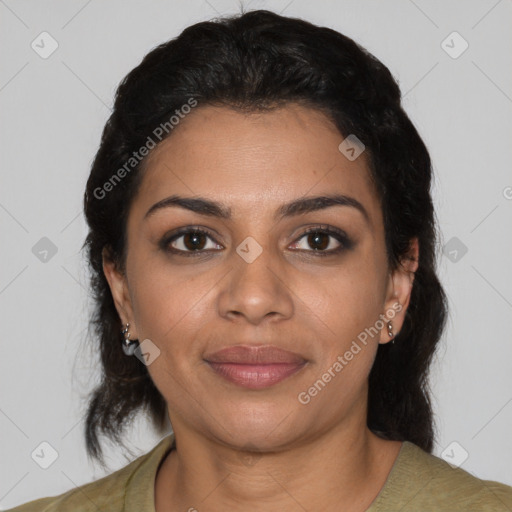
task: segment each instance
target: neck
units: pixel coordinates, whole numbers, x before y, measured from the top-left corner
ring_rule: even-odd
[[[170,452],[158,472],[155,487],[156,512],[170,512],[176,510],[201,510],[262,511],[269,512],[287,510],[345,510],[353,512],[366,510],[382,488],[401,447],[401,442],[381,440],[364,426],[358,429],[331,431],[315,439],[282,451],[258,454],[245,452],[225,446],[205,437],[197,432],[174,427],[177,443],[176,449]]]

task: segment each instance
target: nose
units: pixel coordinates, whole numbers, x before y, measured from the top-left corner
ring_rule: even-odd
[[[286,280],[285,272],[277,260],[268,250],[264,249],[260,255],[252,262],[247,262],[236,253],[233,254],[234,266],[223,281],[224,287],[218,295],[218,302],[219,314],[223,317],[230,320],[244,319],[251,324],[256,325],[267,320],[277,321],[291,317],[294,311],[293,294]]]

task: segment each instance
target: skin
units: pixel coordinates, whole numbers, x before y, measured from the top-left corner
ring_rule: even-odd
[[[298,394],[309,389],[349,348],[358,335],[399,303],[401,309],[392,320],[393,332],[400,331],[409,300],[418,259],[418,242],[412,239],[409,257],[397,271],[388,270],[382,214],[364,154],[351,162],[337,148],[344,137],[322,113],[294,103],[271,112],[246,114],[225,107],[197,106],[148,157],[141,186],[129,210],[126,265],[124,273],[104,254],[104,268],[122,324],[130,322],[131,339],[150,339],[161,351],[147,369],[165,399],[178,446],[164,460],[155,479],[156,512],[196,509],[200,511],[366,510],[382,488],[402,444],[377,438],[366,426],[368,376],[379,344],[391,341],[386,324],[308,404],[299,403]],[[236,344],[273,345],[298,353],[309,362],[298,373],[268,388],[253,391],[228,382],[210,369],[203,359],[206,353]],[[366,208],[368,220],[353,206],[337,206],[278,220],[273,217],[279,206],[300,198],[334,194],[352,196]],[[144,218],[152,205],[173,194],[219,201],[231,208],[232,220],[215,218],[178,207],[163,208]],[[202,239],[202,255],[188,256],[166,252],[158,243],[179,228],[200,225],[213,235]],[[353,247],[323,257],[304,233],[305,229],[324,225],[345,230]],[[262,247],[262,253],[249,264],[235,250],[249,235]],[[327,251],[341,245],[334,237],[323,235]],[[183,236],[168,246],[191,251]]]

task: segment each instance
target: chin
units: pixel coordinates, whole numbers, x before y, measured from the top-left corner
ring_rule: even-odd
[[[262,449],[274,450],[291,442],[299,433],[298,424],[300,409],[296,408],[295,413],[290,406],[286,407],[279,403],[267,403],[257,404],[247,402],[234,407],[232,402],[229,409],[218,408],[220,413],[217,417],[222,419],[215,425],[211,425],[216,434],[224,443],[241,448],[247,446],[253,446]]]

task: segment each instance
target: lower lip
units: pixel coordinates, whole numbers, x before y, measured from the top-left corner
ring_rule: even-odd
[[[283,380],[299,371],[305,364],[287,363],[255,364],[221,363],[207,361],[208,365],[217,373],[229,381],[240,386],[252,389],[261,389],[269,387]]]

